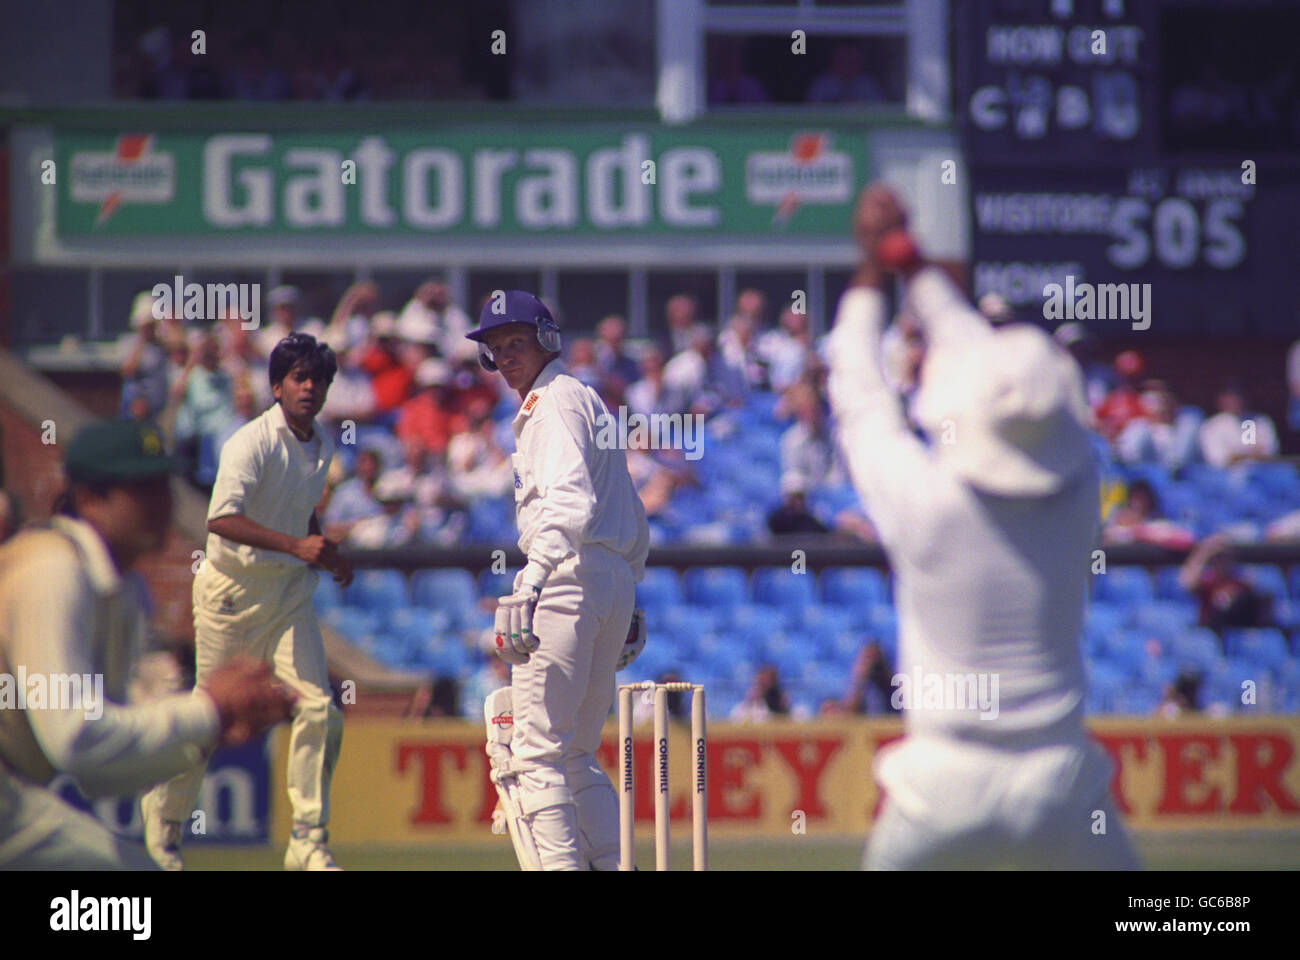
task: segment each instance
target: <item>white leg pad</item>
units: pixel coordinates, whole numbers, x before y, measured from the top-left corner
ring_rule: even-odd
[[[614,788],[594,757],[588,754],[571,760],[567,768],[569,786],[576,804],[580,851],[584,862],[590,869],[602,871],[618,871],[619,862],[619,826],[618,803]]]

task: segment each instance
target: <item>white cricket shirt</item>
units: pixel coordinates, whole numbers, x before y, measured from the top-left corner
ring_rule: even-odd
[[[880,367],[881,327],[885,318],[884,297],[876,290],[852,287],[841,299],[830,345],[830,399],[837,418],[837,433],[855,485],[879,533],[895,575],[899,641],[895,680],[906,673],[916,709],[904,711],[908,733],[938,734],[1023,747],[1038,741],[1076,740],[1081,736],[1086,680],[1079,641],[1093,549],[1099,541],[1098,475],[1091,462],[1057,494],[1040,498],[1004,498],[980,493],[957,476],[908,429],[898,398],[886,385]],[[960,342],[989,328],[940,271],[928,268],[909,284],[910,303],[923,322],[929,344]],[[967,703],[977,698],[981,675],[990,695],[997,680],[996,712],[947,708],[956,704],[959,684]],[[953,692],[926,702],[924,694],[933,676]]]
[[[238,513],[269,529],[298,539],[307,536],[310,517],[322,496],[334,448],[333,439],[313,421],[314,439],[306,444],[294,437],[278,402],[235,432],[222,449],[207,517],[208,521]],[[243,574],[276,575],[306,564],[290,554],[247,546],[209,532],[205,560],[226,575],[236,579]],[[313,447],[315,437],[319,439],[319,447]]]
[[[201,691],[166,697],[147,705],[125,706],[128,678],[145,626],[136,585],[119,574],[102,539],[91,524],[57,515],[46,529],[32,529],[19,534],[0,548],[0,776],[8,769],[35,783],[46,783],[57,771],[71,774],[88,796],[130,795],[192,768],[218,739],[219,721],[214,701]],[[80,692],[68,698],[53,696],[57,678],[80,677]],[[15,699],[20,686],[26,702]]]
[[[566,373],[558,358],[544,366],[512,422],[517,451],[512,457],[520,550],[531,560],[551,571],[586,544],[598,544],[624,557],[631,567],[635,583],[642,580],[649,547],[649,532],[644,508],[629,476],[624,449],[599,447],[596,440],[608,411],[597,393]]]

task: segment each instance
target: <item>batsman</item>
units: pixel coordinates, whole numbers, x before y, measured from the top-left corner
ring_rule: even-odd
[[[513,666],[511,684],[487,698],[488,752],[520,865],[524,870],[618,869],[618,808],[614,788],[594,757],[614,700],[616,670],[630,661],[644,642],[642,618],[634,615],[634,587],[643,577],[650,539],[646,516],[627,469],[624,451],[596,441],[608,410],[596,392],[563,371],[560,331],[548,308],[534,295],[520,291],[496,291],[483,307],[478,328],[466,335],[479,344],[481,365],[500,374],[523,401],[512,423],[517,452],[512,456],[519,544],[528,561],[515,579],[511,596],[500,598],[495,625],[496,654]]]

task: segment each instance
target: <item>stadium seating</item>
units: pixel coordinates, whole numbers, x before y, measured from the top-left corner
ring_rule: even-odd
[[[620,680],[654,679],[670,671],[709,687],[711,715],[725,716],[740,702],[759,665],[775,665],[790,700],[809,712],[847,692],[853,662],[868,641],[878,641],[889,663],[897,656],[897,619],[885,574],[874,568],[828,568],[820,573],[797,574],[785,567],[759,567],[750,576],[740,567],[695,567],[680,576],[671,568],[651,567],[636,592],[647,612],[651,643]],[[1272,565],[1251,565],[1245,572],[1259,588],[1276,595],[1275,610],[1286,629],[1229,629],[1220,634],[1196,625],[1196,602],[1177,586],[1175,567],[1164,567],[1153,576],[1142,568],[1114,567],[1094,581],[1100,595],[1088,604],[1081,641],[1091,685],[1086,706],[1090,713],[1149,713],[1158,705],[1163,690],[1185,670],[1202,676],[1201,704],[1234,710],[1300,710],[1300,625],[1289,618],[1300,605],[1289,596],[1300,583],[1300,568],[1288,570]],[[472,575],[463,569],[419,570],[409,578],[394,570],[363,570],[347,592],[322,575],[315,598],[324,620],[372,655],[393,666],[468,680],[486,656],[467,644],[476,629],[489,628],[491,617],[479,607],[479,600],[507,594],[516,571]],[[1256,703],[1242,704],[1242,683],[1255,683]]]

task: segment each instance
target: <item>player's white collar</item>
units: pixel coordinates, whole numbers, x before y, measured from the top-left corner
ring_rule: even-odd
[[[112,595],[121,588],[122,579],[104,541],[94,527],[84,520],[56,514],[51,520],[51,525],[74,541],[85,561],[85,570],[93,588],[101,595]]]
[[[515,426],[519,426],[535,409],[547,387],[556,377],[565,372],[564,366],[560,358],[556,357],[542,368],[525,398],[513,421]]]

